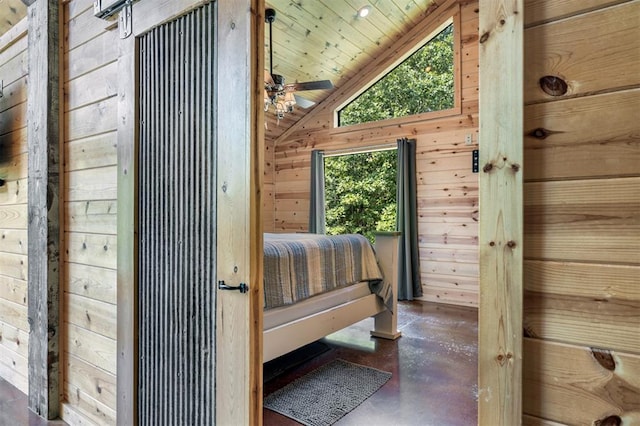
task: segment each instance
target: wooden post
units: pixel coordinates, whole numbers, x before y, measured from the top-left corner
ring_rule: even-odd
[[[60,210],[61,168],[60,129],[59,38],[59,2],[36,1],[28,7],[28,57],[29,61],[28,88],[28,169],[28,319],[30,327],[29,340],[29,408],[40,416],[49,419],[58,418],[61,397],[59,335],[60,285],[60,257],[61,237]]]
[[[238,292],[218,292],[216,300],[216,343],[225,348],[216,352],[216,424],[262,424],[262,257],[263,243],[261,205],[264,142],[262,102],[263,84],[263,69],[264,0],[243,0],[232,2],[220,2],[218,6],[217,45],[217,103],[225,107],[217,109],[217,233],[217,278],[235,286],[241,283],[249,283],[249,291],[246,295]]]
[[[479,353],[479,409],[478,424],[514,426],[522,423],[522,297],[523,209],[522,184],[523,168],[523,0],[480,0],[479,44],[480,80],[480,189],[479,194],[480,216],[479,242],[480,266]]]
[[[391,281],[391,287],[393,294],[393,313],[386,310],[376,315],[374,322],[374,329],[369,333],[374,337],[384,338],[394,340],[400,337],[401,333],[397,328],[397,322],[398,274],[399,240],[401,233],[393,231],[389,232],[375,231],[375,249],[384,278]]]
[[[136,73],[137,66],[136,37],[131,36],[120,40],[118,63],[119,86],[118,93],[118,206],[117,311],[118,320],[117,325],[117,424],[137,425],[137,391],[138,365],[137,361],[138,337],[136,270],[137,263],[136,214],[136,187],[137,183],[136,158],[138,135],[138,121]]]

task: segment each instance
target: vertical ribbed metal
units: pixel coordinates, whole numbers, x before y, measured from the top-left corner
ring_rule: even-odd
[[[214,372],[215,314],[215,229],[216,217],[214,113],[214,43],[215,3],[210,3],[177,20],[157,28],[140,38],[140,134],[138,163],[139,257],[138,283],[139,289],[139,396],[138,417],[140,425],[213,425],[215,418]]]

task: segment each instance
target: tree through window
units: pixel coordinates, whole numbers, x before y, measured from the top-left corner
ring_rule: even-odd
[[[397,149],[335,156],[326,156],[324,161],[326,233],[330,235],[335,235],[347,233],[360,233],[373,242],[374,238],[374,231],[394,231],[396,227],[396,190],[397,168]]]
[[[454,107],[454,28],[452,22],[418,50],[338,112],[339,126],[344,126],[449,109]]]

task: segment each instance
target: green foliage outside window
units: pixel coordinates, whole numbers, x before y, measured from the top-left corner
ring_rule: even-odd
[[[370,241],[374,242],[374,231],[394,231],[396,224],[396,206],[397,150],[392,150],[329,157],[325,158],[326,233],[330,235],[349,233],[359,233],[367,237]]]
[[[451,24],[417,51],[339,112],[339,125],[344,126],[454,108],[453,25]],[[357,233],[363,234],[373,242],[373,231],[394,231],[396,226],[396,202],[397,150],[389,150],[339,156],[325,158],[326,234]]]
[[[454,108],[453,27],[452,23],[421,48],[372,86],[339,112],[339,120],[340,126],[344,126],[448,109]]]

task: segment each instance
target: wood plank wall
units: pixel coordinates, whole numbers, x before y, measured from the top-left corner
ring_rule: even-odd
[[[64,353],[64,400],[62,415],[67,422],[89,421],[98,424],[116,424],[116,310],[117,158],[116,143],[118,30],[104,30],[112,23],[93,17],[93,0],[74,0],[64,3],[64,130],[65,186],[64,223],[65,252],[63,266],[64,286],[62,323],[65,328],[62,349]]]
[[[0,37],[0,77],[3,81],[3,95],[0,99],[0,178],[5,182],[0,188],[0,376],[25,393],[28,393],[28,352],[29,326],[27,320],[27,192],[28,155],[27,138],[27,38],[27,20],[26,18]]]
[[[447,1],[426,18],[425,26],[450,16],[443,12],[447,9],[460,11],[460,24],[458,60],[460,65],[461,83],[458,87],[461,103],[458,111],[445,117],[438,114],[392,120],[340,129],[333,129],[333,112],[336,106],[343,102],[370,79],[390,65],[386,59],[388,53],[406,50],[416,43],[415,39],[405,37],[376,56],[380,59],[358,74],[357,81],[349,81],[339,93],[317,107],[296,126],[275,141],[273,162],[266,154],[265,229],[280,232],[306,231],[308,226],[309,198],[310,153],[312,149],[330,150],[395,142],[397,138],[408,137],[417,139],[418,206],[421,273],[425,300],[456,304],[477,306],[478,294],[477,214],[478,202],[478,175],[471,172],[471,151],[477,147],[478,109],[478,1]],[[465,145],[465,137],[469,133],[473,138],[473,145]],[[270,162],[273,168],[273,187],[269,186]],[[267,149],[274,143],[267,132]],[[267,211],[273,203],[273,221]]]
[[[628,425],[640,423],[640,118],[640,49],[637,41],[640,31],[640,1],[617,1],[559,2],[527,0],[525,4],[525,51],[524,100],[525,104],[524,265],[524,329],[523,407],[526,424],[607,424]],[[541,90],[540,79],[548,75],[557,76],[567,83],[566,93],[555,97]],[[563,88],[556,80],[555,89]]]
[[[263,232],[275,232],[275,199],[274,195],[275,185],[275,158],[274,153],[275,149],[274,140],[265,136],[264,163],[263,196]]]

